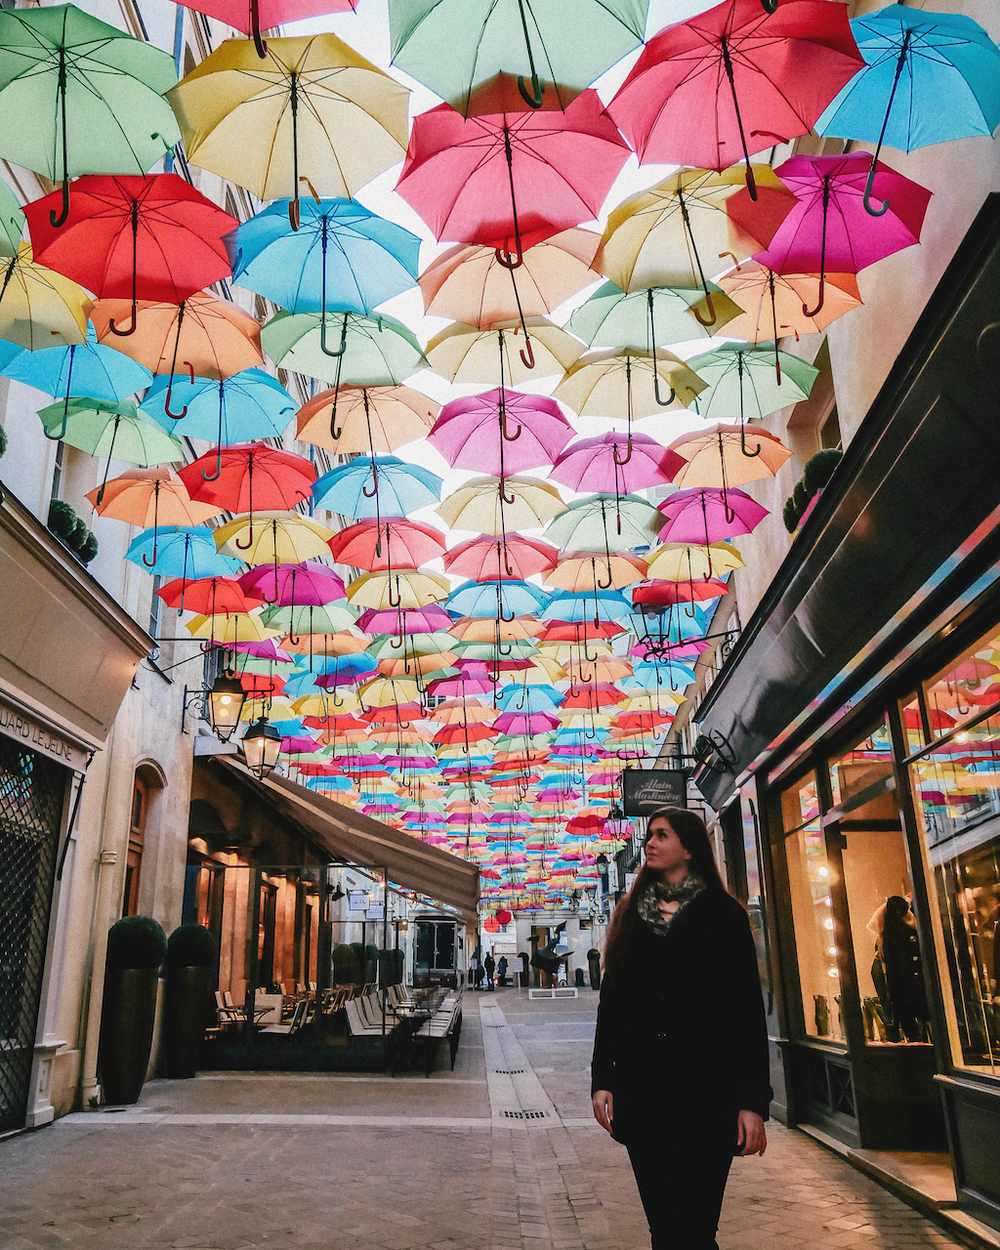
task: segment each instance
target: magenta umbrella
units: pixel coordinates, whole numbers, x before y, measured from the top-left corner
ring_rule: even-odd
[[[569,446],[556,460],[550,475],[553,479],[577,491],[615,494],[617,498],[635,491],[670,482],[687,462],[676,452],[646,435],[611,432],[599,437],[582,439]]]
[[[701,488],[677,491],[657,506],[667,520],[659,532],[660,539],[665,541],[708,545],[738,535],[752,532],[768,513],[768,509],[764,508],[740,489]]]
[[[446,695],[450,697],[461,697],[467,695],[493,694],[495,683],[490,675],[486,665],[478,661],[463,664],[462,669],[455,675],[434,680],[428,684],[428,693],[435,695]]]
[[[364,633],[373,634],[385,633],[397,636],[415,633],[432,633],[439,630],[447,630],[454,623],[452,617],[443,609],[433,604],[429,604],[420,610],[389,610],[367,609],[358,619],[356,623],[358,629]]]
[[[281,752],[288,754],[311,754],[322,749],[319,743],[309,737],[299,736],[282,737]]]
[[[556,729],[559,725],[559,718],[546,712],[523,713],[509,712],[500,714],[494,724],[494,728],[498,733],[507,734],[522,734],[531,735]]]
[[[288,563],[277,566],[267,565],[256,566],[237,579],[244,590],[257,591],[268,604],[284,606],[320,606],[346,597],[346,590],[343,580],[328,566],[312,560],[299,563]]]
[[[526,395],[500,387],[487,392],[453,400],[442,407],[427,439],[445,458],[452,468],[464,468],[501,477],[552,465],[572,436],[573,429],[554,400],[536,395]]]
[[[860,151],[837,156],[795,156],[775,171],[799,201],[779,227],[766,250],[753,258],[779,274],[820,273],[819,301],[812,310],[803,305],[803,314],[812,318],[823,308],[826,273],[855,273],[893,253],[918,243],[931,192],[878,161],[871,182],[871,194],[885,202],[884,210],[874,216],[864,208],[873,159],[869,153]]]

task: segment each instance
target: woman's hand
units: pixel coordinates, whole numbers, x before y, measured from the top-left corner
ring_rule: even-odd
[[[758,1154],[762,1157],[765,1152],[767,1143],[764,1121],[759,1114],[748,1110],[741,1110],[738,1115],[737,1154],[743,1156]],[[595,1095],[595,1113],[597,1095]]]
[[[604,1090],[594,1092],[592,1101],[594,1114],[597,1121],[608,1133],[613,1133],[613,1096],[611,1092]]]

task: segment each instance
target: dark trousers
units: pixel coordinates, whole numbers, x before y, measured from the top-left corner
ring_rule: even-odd
[[[694,1123],[684,1130],[666,1120],[662,1136],[628,1144],[627,1148],[650,1231],[652,1250],[718,1250],[716,1235],[726,1184],[735,1146],[736,1124],[727,1117],[723,1123]]]

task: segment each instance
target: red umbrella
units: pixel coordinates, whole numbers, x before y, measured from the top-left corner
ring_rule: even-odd
[[[237,582],[249,594],[255,594],[266,603],[282,606],[320,606],[345,597],[346,589],[343,581],[330,567],[313,560],[297,563],[284,563],[275,568],[271,565],[256,566],[240,577]]]
[[[312,483],[316,480],[316,470],[309,460],[299,455],[275,449],[262,442],[234,445],[208,453],[181,469],[178,474],[186,486],[191,498],[216,503],[233,513],[251,513],[251,524],[245,548],[237,538],[237,545],[246,549],[253,543],[252,516],[255,509],[269,511],[289,509],[310,495]]]
[[[650,40],[608,110],[643,162],[695,165],[720,171],[744,158],[751,197],[757,197],[749,156],[808,132],[830,101],[865,64],[851,32],[846,6],[822,0],[786,0],[773,14],[762,10],[760,0],[726,0],[721,4],[686,21],[670,25]]]
[[[593,90],[587,89],[564,112],[504,113],[466,118],[445,103],[416,117],[397,190],[430,226],[436,238],[496,246],[503,262],[513,269],[522,263],[524,248],[595,217],[630,151]]]
[[[452,400],[442,407],[427,439],[445,458],[451,467],[470,469],[502,477],[551,465],[573,436],[573,429],[554,400],[536,395],[525,395],[502,387],[484,393]]]
[[[191,580],[182,577],[170,581],[155,593],[169,606],[180,609],[185,607],[197,613],[209,615],[250,612],[261,605],[262,597],[241,585],[239,581],[221,577],[213,577]]]
[[[816,308],[802,307],[804,315],[812,318],[823,308],[826,273],[855,273],[888,255],[918,243],[931,192],[878,161],[872,175],[872,156],[862,151],[836,156],[795,156],[775,171],[796,195],[798,203],[782,222],[767,249],[753,258],[778,273],[817,273],[821,276]],[[864,204],[872,193],[892,206],[876,216],[869,213]]]
[[[611,432],[599,437],[583,439],[571,444],[557,459],[550,475],[556,481],[582,492],[615,493],[616,497],[670,482],[687,462],[672,449],[665,447],[646,435]]]
[[[689,542],[707,545],[737,535],[752,532],[769,512],[744,492],[735,487],[726,491],[714,488],[679,490],[657,506],[664,515],[665,523],[659,532],[662,541]]]
[[[185,6],[214,18],[253,37],[260,58],[266,55],[266,45],[261,37],[260,30],[280,26],[284,23],[332,13],[356,10],[358,0],[185,0]]]
[[[364,521],[345,528],[328,541],[334,558],[337,562],[370,571],[381,571],[395,569],[416,569],[422,564],[441,555],[445,548],[445,537],[442,532],[428,525],[401,518],[382,518],[380,522]]]
[[[693,582],[677,582],[668,580],[652,579],[634,588],[632,593],[633,603],[649,606],[655,605],[668,606],[714,599],[726,594],[728,590],[727,584],[720,579],[710,578]]]
[[[81,284],[100,298],[131,299],[132,315],[127,330],[110,323],[113,333],[124,336],[135,332],[138,299],[177,304],[232,271],[223,237],[240,223],[174,173],[145,176],[88,175],[76,180],[68,219],[59,228],[52,228],[49,210],[61,205],[61,191],[24,206],[36,260]]]
[[[591,621],[587,624],[576,622],[550,622],[538,637],[538,642],[567,642],[586,645],[589,639],[610,639],[625,632],[624,627],[612,621],[601,621],[597,626]]]
[[[444,555],[445,570],[479,582],[500,581],[509,578],[524,580],[535,574],[546,573],[554,568],[559,555],[555,547],[539,540],[526,538],[514,533],[497,537],[482,535],[451,548]]]

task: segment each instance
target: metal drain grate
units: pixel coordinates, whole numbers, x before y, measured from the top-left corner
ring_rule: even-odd
[[[511,1075],[524,1074],[525,1070],[523,1069],[514,1069],[510,1070],[500,1069],[493,1070],[494,1074]]]
[[[506,1024],[491,1024],[487,1023],[482,1027],[494,1029],[498,1029],[507,1028]]]
[[[502,1113],[505,1118],[509,1118],[522,1120],[527,1119],[536,1119],[545,1118],[546,1114],[544,1111],[534,1110],[524,1110],[516,1111],[506,1110]]]

